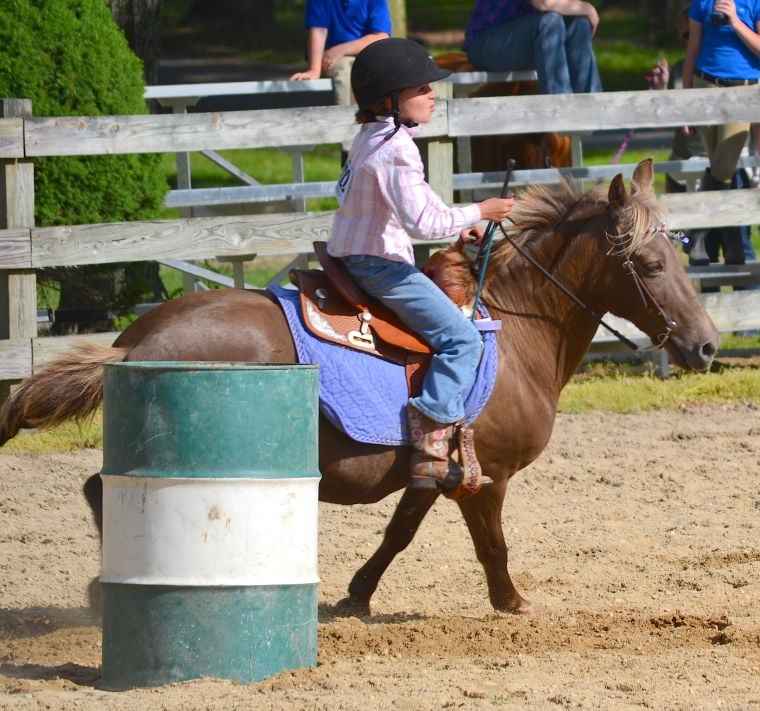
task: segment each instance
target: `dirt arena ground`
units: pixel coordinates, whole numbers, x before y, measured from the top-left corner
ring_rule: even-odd
[[[349,710],[528,709],[760,709],[760,408],[746,404],[647,414],[559,416],[552,443],[539,460],[514,478],[502,519],[510,545],[510,571],[523,593],[546,607],[546,613],[530,619],[495,614],[488,603],[483,576],[455,503],[439,500],[409,549],[390,567],[374,599],[372,618],[338,618],[333,611],[355,570],[376,547],[397,497],[372,507],[320,506],[320,609],[317,668],[285,672],[249,687],[222,680],[201,680],[154,688],[109,693],[99,688],[101,631],[98,616],[88,609],[87,585],[99,572],[98,540],[79,487],[101,464],[100,450],[53,456],[13,456],[0,452],[0,709],[119,709],[143,711],[165,709]]]

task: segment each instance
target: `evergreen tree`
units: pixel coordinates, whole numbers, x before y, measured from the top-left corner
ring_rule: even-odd
[[[6,0],[0,6],[0,96],[31,99],[34,115],[53,116],[141,114],[147,113],[141,62],[130,49],[124,35],[113,19],[106,0]],[[41,158],[35,161],[35,222],[39,226],[125,221],[156,218],[168,187],[159,154],[130,155]],[[135,278],[145,267],[138,265],[127,265],[120,271],[125,277],[120,287],[114,281],[115,266],[102,266],[60,270],[45,270],[39,280],[56,279],[61,285],[61,308],[68,305],[99,311],[102,318],[110,311],[120,311],[137,302],[146,290],[146,284],[138,283]]]

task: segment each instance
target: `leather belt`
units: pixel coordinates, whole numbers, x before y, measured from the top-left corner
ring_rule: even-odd
[[[758,84],[758,79],[729,79],[716,77],[695,67],[695,75],[719,87],[730,87],[754,85]]]

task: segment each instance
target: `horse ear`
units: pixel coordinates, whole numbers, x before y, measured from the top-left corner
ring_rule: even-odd
[[[631,181],[631,194],[641,191],[646,191],[650,189],[653,178],[653,160],[651,157],[643,160],[638,164],[634,170]]]
[[[617,174],[613,179],[610,185],[608,193],[608,200],[610,207],[614,209],[623,207],[627,200],[628,196],[622,174]]]

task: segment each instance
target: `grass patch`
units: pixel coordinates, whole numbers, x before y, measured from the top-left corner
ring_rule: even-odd
[[[595,364],[572,378],[561,394],[558,408],[558,412],[578,414],[591,411],[634,413],[655,410],[676,410],[708,404],[757,402],[757,394],[760,390],[760,367],[727,367],[717,364],[711,373],[687,373],[677,370],[668,379],[662,379],[650,374],[632,373],[619,366]]]
[[[79,423],[70,421],[48,431],[34,430],[22,430],[17,436],[6,443],[0,450],[1,454],[22,455],[35,455],[75,451],[83,449],[103,448],[102,410],[98,410],[93,416]]]
[[[272,148],[218,151],[221,156],[232,163],[239,169],[262,184],[273,184],[293,182],[292,156],[289,151]],[[306,182],[329,180],[337,180],[340,173],[340,146],[336,144],[316,145],[313,150],[304,153],[304,173]],[[192,181],[192,188],[232,187],[241,185],[240,180],[198,152],[193,152],[190,158]],[[177,185],[175,158],[173,154],[164,154],[164,168],[171,187],[176,189]]]
[[[731,350],[760,350],[760,330],[751,334],[727,333],[722,336],[721,340],[720,351],[724,352]]]
[[[280,257],[259,257],[244,264],[245,282],[251,286],[264,287],[282,270],[293,260],[291,255]],[[162,265],[159,271],[160,276],[170,298],[175,298],[183,294],[183,274],[176,270]],[[232,278],[232,264],[209,259],[194,261],[197,265],[214,272]],[[221,288],[218,284],[202,279],[198,279],[210,289]]]

